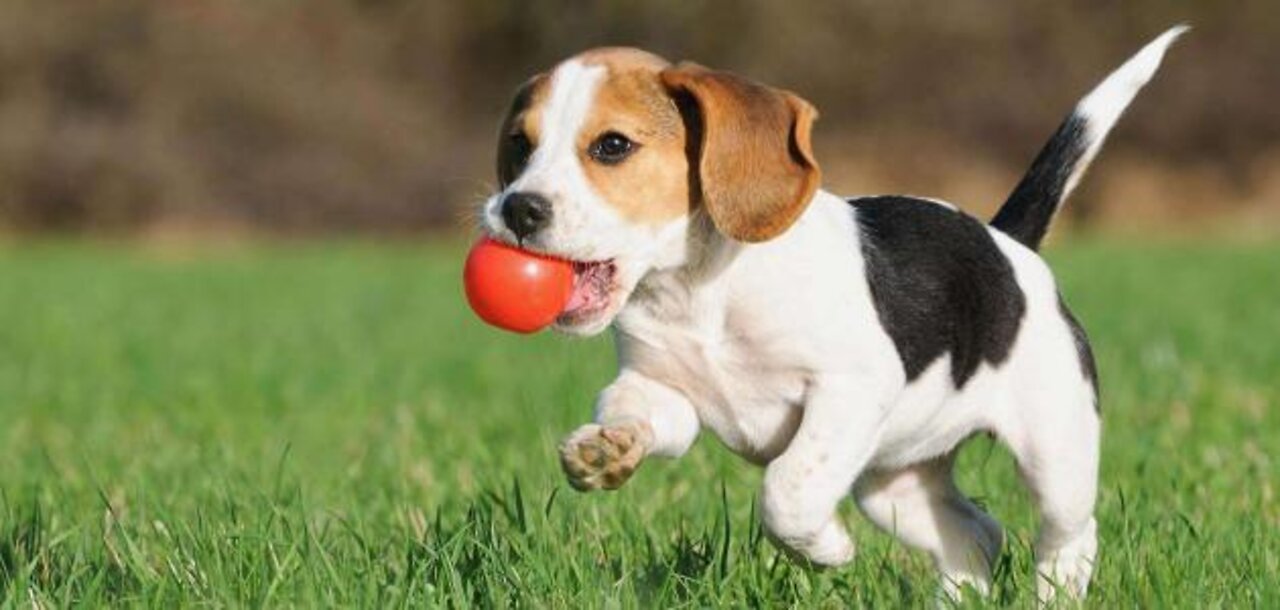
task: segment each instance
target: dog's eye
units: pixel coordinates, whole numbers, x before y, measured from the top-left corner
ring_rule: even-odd
[[[598,162],[608,165],[618,164],[627,158],[637,148],[636,144],[625,136],[617,132],[610,131],[598,137],[590,146],[588,150],[589,155]]]

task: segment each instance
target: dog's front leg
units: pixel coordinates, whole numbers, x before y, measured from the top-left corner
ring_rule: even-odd
[[[880,420],[880,408],[862,397],[868,394],[868,387],[846,377],[816,382],[806,394],[802,421],[786,450],[768,465],[764,479],[761,502],[764,525],[771,538],[785,549],[818,566],[836,566],[851,561],[856,548],[836,512],[839,501],[846,496],[871,455]]]
[[[694,407],[681,392],[634,371],[625,369],[615,381],[602,391],[597,401],[595,423],[584,425],[570,435],[560,446],[561,465],[571,485],[581,491],[618,488],[627,481],[643,459],[649,455],[677,457],[685,452],[697,436],[699,424]]]

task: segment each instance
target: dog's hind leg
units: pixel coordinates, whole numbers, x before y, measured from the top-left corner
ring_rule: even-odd
[[[1001,547],[1003,536],[1000,525],[968,499],[954,484],[951,473],[953,457],[949,455],[888,473],[867,473],[855,487],[855,497],[863,513],[879,528],[893,535],[908,546],[929,552],[941,574],[943,591],[948,597],[956,598],[964,585],[970,585],[984,594],[989,591],[991,566]]]
[[[1020,471],[1036,502],[1040,515],[1040,526],[1036,547],[1038,593],[1041,600],[1048,603],[1059,591],[1073,598],[1083,598],[1089,584],[1097,553],[1097,526],[1093,515],[1097,490],[1101,420],[1094,406],[1092,388],[1080,383],[1076,388],[1042,386],[1034,397],[1026,397],[1018,406],[1023,415],[1012,430],[1001,431],[1000,435],[1015,455]]]

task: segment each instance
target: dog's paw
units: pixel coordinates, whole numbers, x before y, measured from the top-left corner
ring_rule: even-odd
[[[833,518],[819,531],[803,536],[790,536],[780,535],[766,526],[765,531],[770,540],[793,561],[813,570],[818,571],[840,567],[852,561],[856,553],[856,548],[846,529],[837,518]]]
[[[562,467],[571,485],[580,492],[598,489],[617,489],[627,481],[641,462],[646,452],[646,427],[634,424],[613,426],[609,425],[588,424],[579,428],[561,443],[559,450]]]

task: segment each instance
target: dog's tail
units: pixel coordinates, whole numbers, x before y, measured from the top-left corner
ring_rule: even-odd
[[[1057,209],[1074,188],[1103,143],[1108,133],[1137,93],[1155,73],[1167,48],[1189,28],[1184,24],[1168,30],[1147,45],[1111,74],[1080,101],[1039,153],[1027,172],[989,224],[1034,250],[1038,248]]]

